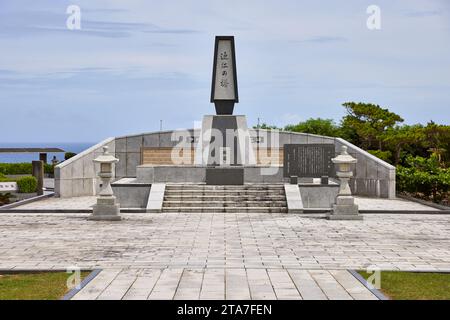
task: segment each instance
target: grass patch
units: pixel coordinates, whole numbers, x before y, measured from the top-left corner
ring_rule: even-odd
[[[4,274],[0,274],[0,300],[56,300],[60,299],[69,291],[66,284],[68,278],[71,274],[64,272],[38,272],[36,273]],[[81,281],[91,272],[85,271],[81,273]]]
[[[381,271],[381,291],[388,297],[394,300],[450,300],[450,273],[445,273],[411,272]],[[369,274],[363,271],[358,271],[363,278],[367,279],[373,274]]]

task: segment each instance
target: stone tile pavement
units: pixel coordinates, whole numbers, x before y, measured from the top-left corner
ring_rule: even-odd
[[[199,299],[236,300],[273,300],[277,299],[288,300],[292,299],[319,300],[377,300],[375,296],[346,270],[310,270],[288,269],[200,268],[132,269],[110,269],[104,270],[85,287],[74,296],[73,300],[92,300],[97,299],[120,300],[155,300],[182,299],[195,300]]]
[[[78,210],[90,209],[96,202],[97,197],[93,196],[85,196],[81,197],[63,198],[54,197],[48,198],[38,201],[22,205],[15,208],[16,209],[24,209],[28,210],[32,209],[41,210],[68,209],[75,210],[80,209]]]
[[[378,210],[382,211],[387,210],[410,211],[434,211],[439,212],[440,210],[435,208],[418,203],[398,198],[396,199],[369,198],[364,197],[355,197],[355,203],[359,205],[359,210]]]
[[[82,196],[84,197],[62,198],[58,198],[54,197],[23,205],[15,208],[16,209],[24,209],[28,210],[32,209],[43,210],[47,209],[49,210],[60,209],[64,210],[79,209],[79,210],[90,209],[96,202],[96,196]],[[434,211],[439,212],[439,210],[434,208],[410,201],[402,199],[383,199],[375,198],[355,197],[355,201],[359,206],[360,210],[391,210],[408,211],[406,210],[415,211]]]
[[[206,213],[125,214],[122,222],[97,222],[85,220],[88,214],[36,214],[3,213],[0,217],[0,269],[64,269],[74,265],[83,268],[186,269],[220,268],[231,269],[277,269],[332,270],[357,269],[375,266],[385,270],[450,270],[450,215],[412,215],[370,214],[364,216],[365,221],[330,221],[316,217],[310,218],[293,214],[260,214],[244,213],[240,214]]]

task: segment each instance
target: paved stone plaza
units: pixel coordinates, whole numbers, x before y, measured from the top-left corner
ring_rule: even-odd
[[[367,214],[364,221],[330,221],[316,217],[286,214],[171,214],[125,214],[123,222],[94,222],[86,220],[87,214],[12,214],[0,214],[0,268],[7,269],[64,269],[73,265],[85,268],[248,268],[343,269],[364,268],[372,264],[387,270],[450,270],[450,215],[409,215]]]
[[[169,268],[165,269],[110,269],[103,271],[91,282],[72,298],[76,300],[92,300],[97,299],[122,300],[154,300],[181,299],[194,300],[198,299],[235,300],[272,300],[276,299],[289,300],[293,299],[318,300],[377,300],[376,296],[371,292],[346,270],[329,270],[270,269],[214,268],[203,269],[181,268]]]
[[[73,266],[89,269],[99,268],[104,269],[91,283],[75,296],[76,299],[307,299],[376,299],[374,295],[359,283],[347,270],[376,266],[384,270],[450,270],[450,215],[366,214],[363,221],[329,221],[319,217],[291,214],[239,214],[205,213],[125,214],[122,222],[93,222],[86,219],[89,214],[2,213],[0,217],[0,269],[30,269],[34,270],[63,269]]]
[[[16,208],[18,210],[22,209],[29,210],[84,210],[91,209],[96,202],[96,196],[82,196],[84,197],[60,198],[53,197],[22,205]],[[414,202],[401,199],[383,199],[375,198],[355,197],[355,201],[359,206],[360,210],[380,210],[380,212],[386,210],[411,211],[425,211],[438,213],[440,210]]]

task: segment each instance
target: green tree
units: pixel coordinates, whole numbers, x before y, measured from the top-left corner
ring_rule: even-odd
[[[438,202],[448,197],[448,193],[450,189],[450,169],[441,168],[437,154],[430,157],[431,158],[415,157],[409,156],[406,161],[406,166],[397,166],[397,183],[399,191],[404,191],[412,193],[416,196],[424,195],[426,198],[431,197],[433,201]]]
[[[424,129],[425,138],[426,144],[432,154],[436,154],[438,158],[440,163],[443,165],[450,160],[449,154],[450,150],[450,126],[446,125],[439,125],[431,121],[427,125]]]
[[[265,123],[261,123],[263,124],[253,126],[254,129],[258,129],[271,130],[281,130],[281,128],[276,127],[278,126],[273,125],[269,125]]]
[[[75,154],[77,153],[71,152],[66,152],[64,156],[65,160],[67,160],[77,155]]]
[[[353,142],[365,149],[374,149],[383,150],[383,136],[387,130],[404,121],[399,115],[382,108],[378,104],[347,102],[342,105],[346,108],[347,114],[342,121],[342,128],[347,138],[353,136]]]
[[[392,128],[388,128],[383,134],[381,138],[387,148],[392,152],[393,156],[393,162],[396,166],[401,162],[402,152],[405,146],[410,146],[415,144],[419,146],[421,142],[425,139],[425,133],[421,124],[411,126],[410,125],[396,126]]]
[[[295,125],[288,125],[283,129],[287,131],[306,133],[321,135],[327,136],[336,137],[340,135],[340,129],[338,125],[331,119],[311,118],[303,122],[300,122]]]

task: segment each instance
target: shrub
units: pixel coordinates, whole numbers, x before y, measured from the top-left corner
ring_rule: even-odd
[[[32,193],[36,192],[37,188],[37,180],[35,177],[31,176],[27,176],[25,177],[19,178],[17,181],[18,188],[20,193]]]
[[[440,167],[438,159],[435,155],[429,158],[417,157],[410,157],[406,160],[408,167],[397,166],[397,186],[399,191],[404,191],[419,195],[421,194],[428,198],[431,197],[433,201],[438,202],[444,199],[450,190],[450,169]]]
[[[66,152],[64,156],[65,160],[67,160],[75,156],[76,154],[77,153],[70,152]]]
[[[11,175],[30,174],[31,176],[32,172],[32,164],[30,163],[0,163],[0,173]],[[52,174],[54,173],[54,169],[52,165],[50,164],[44,164],[44,172],[48,174]]]

